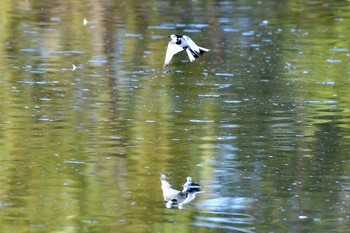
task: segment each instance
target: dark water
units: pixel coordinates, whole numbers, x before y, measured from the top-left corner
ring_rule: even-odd
[[[350,6],[349,1],[106,1],[6,1],[0,7],[0,147],[0,232],[268,232],[348,232],[350,228],[350,65]],[[205,191],[181,210],[165,208],[159,182],[160,173],[165,173],[175,188],[180,189],[188,175],[203,186]],[[189,63],[186,53],[175,55],[168,71],[162,69],[169,34],[188,34],[197,44],[212,50],[193,63]]]

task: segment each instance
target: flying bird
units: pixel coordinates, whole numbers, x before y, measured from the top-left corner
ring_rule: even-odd
[[[166,68],[169,64],[173,56],[178,53],[184,50],[186,50],[188,56],[191,62],[195,61],[195,60],[206,52],[210,51],[209,49],[198,46],[193,42],[191,38],[185,35],[179,35],[173,34],[168,37],[171,39],[168,45],[166,54],[165,61],[163,68]]]

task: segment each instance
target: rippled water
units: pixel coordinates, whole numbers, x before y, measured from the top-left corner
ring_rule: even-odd
[[[349,110],[349,32],[350,9],[348,2],[296,1],[179,1],[107,1],[63,1],[59,3],[34,1],[10,1],[2,4],[0,11],[0,88],[0,147],[0,232],[288,232],[348,232],[350,207]],[[190,176],[204,187],[204,191],[181,210],[165,208],[160,183],[160,173],[165,173],[176,189],[181,189],[186,177]],[[191,64],[185,52],[177,54],[167,70],[162,69],[169,34],[188,34],[197,44],[212,50]]]

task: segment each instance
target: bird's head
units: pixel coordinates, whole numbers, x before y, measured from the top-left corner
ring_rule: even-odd
[[[168,37],[175,43],[181,38],[181,36],[174,34],[173,34]]]
[[[161,180],[166,180],[166,175],[165,174],[161,174],[160,179]]]

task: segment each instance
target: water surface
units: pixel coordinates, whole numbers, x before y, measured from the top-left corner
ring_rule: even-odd
[[[106,1],[93,2],[77,1],[46,2],[36,1],[10,1],[2,4],[0,11],[0,100],[0,226],[1,232],[295,232],[349,232],[349,221],[350,159],[349,71],[350,48],[348,39],[350,12],[349,2],[297,1],[137,1]],[[160,173],[165,173],[175,188],[179,189],[189,175],[206,190],[181,210],[165,208],[160,187]],[[186,53],[176,55],[167,70],[162,69],[169,34],[188,34],[197,44],[212,50],[193,63],[189,63]]]

